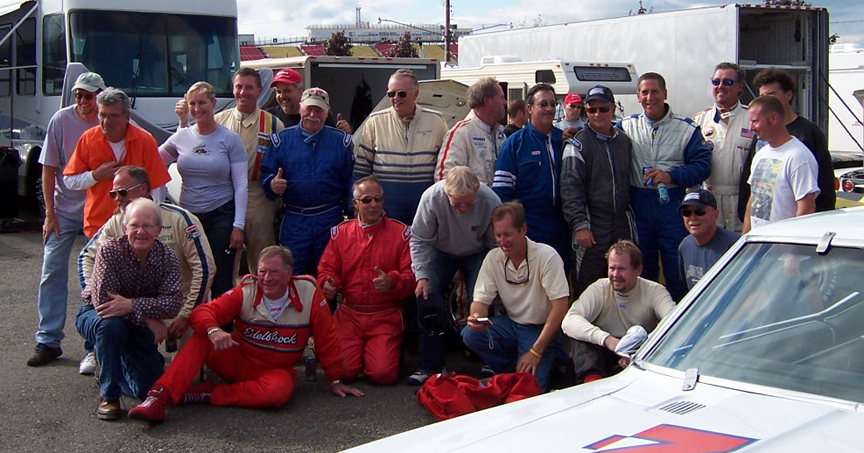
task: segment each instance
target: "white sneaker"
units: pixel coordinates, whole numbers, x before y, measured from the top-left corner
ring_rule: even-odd
[[[79,374],[86,375],[92,375],[95,373],[97,366],[97,361],[94,352],[87,352],[85,356],[81,361],[79,367]]]

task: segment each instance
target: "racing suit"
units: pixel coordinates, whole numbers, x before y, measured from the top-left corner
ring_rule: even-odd
[[[409,247],[410,229],[401,222],[389,219],[386,215],[373,225],[362,225],[358,219],[346,221],[331,229],[331,237],[318,266],[318,284],[321,288],[328,278],[332,278],[337,289],[344,296],[334,315],[334,322],[341,347],[346,379],[353,380],[362,370],[371,382],[381,385],[390,385],[398,378],[400,350],[404,327],[402,314],[403,302],[413,294],[415,283]],[[378,277],[376,267],[387,274],[392,280],[392,287],[386,293],[375,290],[373,280]]]
[[[393,108],[372,113],[364,123],[363,130],[359,138],[354,175],[354,180],[373,174],[378,177],[387,200],[387,212],[390,217],[406,224],[412,223],[422,193],[433,183],[433,177],[439,150],[447,130],[447,124],[439,113],[417,106],[413,117],[400,118]]]
[[[719,227],[732,231],[740,232],[743,226],[737,215],[739,184],[750,146],[755,136],[750,130],[750,122],[747,105],[738,104],[727,112],[722,112],[715,106],[694,115],[693,120],[701,129],[705,139],[712,151],[712,169],[710,177],[705,181],[707,187],[715,196],[720,214],[717,223]]]
[[[313,135],[297,125],[272,136],[272,142],[261,164],[261,185],[267,197],[272,200],[281,197],[272,191],[270,184],[280,168],[283,172],[283,177],[288,182],[286,190],[281,196],[283,202],[283,217],[280,228],[279,243],[291,250],[295,259],[293,275],[316,274],[319,260],[329,240],[331,227],[338,225],[351,210],[353,197],[351,191],[354,160],[351,145],[351,136],[331,127],[325,126]]]
[[[205,364],[229,384],[215,386],[211,398],[211,405],[262,408],[276,408],[286,403],[292,395],[296,371],[293,367],[301,358],[310,336],[315,338],[315,352],[329,381],[343,379],[340,350],[327,304],[311,277],[293,277],[288,285],[289,299],[277,319],[273,319],[262,300],[263,292],[259,287],[256,277],[249,275],[242,279],[241,284],[214,300],[196,307],[190,317],[190,323],[195,332],[152,388],[165,387],[171,403],[176,405],[182,398],[189,385]],[[217,351],[207,336],[207,328],[228,324],[233,321],[235,326],[231,336],[239,346]]]
[[[634,212],[639,246],[643,254],[643,277],[655,281],[659,279],[658,252],[662,262],[666,286],[675,301],[679,301],[687,291],[686,285],[677,273],[677,247],[688,233],[680,217],[678,208],[682,201],[687,187],[697,186],[711,175],[711,150],[703,138],[700,128],[688,118],[675,115],[666,104],[666,115],[658,121],[651,121],[642,114],[635,114],[622,120],[618,125],[631,139],[633,154],[630,178],[631,188],[631,206]],[[666,203],[660,203],[656,184],[647,187],[643,182],[643,170],[646,166],[656,168],[669,173],[671,180],[667,185],[670,200]]]
[[[252,274],[256,274],[258,260],[261,250],[275,243],[275,235],[273,229],[276,207],[273,201],[267,199],[260,185],[260,165],[269,146],[271,134],[280,132],[283,128],[282,123],[275,116],[257,108],[252,114],[245,115],[235,108],[223,111],[215,116],[216,122],[238,134],[246,149],[248,160],[248,175],[249,179],[247,209],[244,233],[248,267]],[[235,284],[239,274],[240,254],[237,252],[234,267]]]
[[[612,137],[594,131],[589,125],[565,142],[562,164],[561,187],[562,210],[572,235],[571,245],[577,253],[574,268],[577,272],[574,295],[578,297],[591,283],[608,275],[605,254],[611,245],[621,239],[633,240],[635,227],[629,205],[629,187],[632,153],[632,146],[628,137],[616,128],[612,128]],[[596,244],[588,248],[579,248],[576,244],[576,232],[589,228]]]
[[[492,126],[487,125],[477,117],[472,110],[467,119],[459,122],[446,133],[438,155],[438,159],[435,170],[435,181],[440,181],[444,179],[448,171],[455,166],[468,166],[479,178],[481,183],[492,187],[498,153],[507,137],[503,134],[503,126],[497,123]]]
[[[553,127],[549,135],[542,134],[529,122],[524,128],[511,135],[501,148],[496,168],[493,189],[499,196],[502,202],[518,200],[522,202],[525,211],[528,230],[527,235],[533,240],[552,246],[556,250],[568,269],[570,260],[567,225],[563,217],[559,186],[561,167],[563,140],[563,131]]]

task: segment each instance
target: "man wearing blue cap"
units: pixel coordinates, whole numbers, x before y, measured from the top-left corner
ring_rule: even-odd
[[[686,282],[688,289],[692,289],[701,278],[737,240],[740,236],[736,233],[717,226],[717,221],[720,215],[715,197],[712,192],[700,189],[686,194],[679,210],[682,215],[685,227],[691,235],[684,238],[678,248],[679,270],[681,279]]]

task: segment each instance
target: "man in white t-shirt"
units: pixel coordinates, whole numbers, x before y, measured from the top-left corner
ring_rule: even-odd
[[[820,190],[817,184],[818,165],[812,154],[804,144],[788,133],[784,123],[784,108],[782,102],[774,96],[767,95],[758,97],[750,103],[749,112],[751,123],[751,130],[755,132],[762,146],[754,157],[748,182],[751,187],[751,194],[744,218],[743,235],[756,227],[788,218],[800,216],[815,212],[815,199]]]

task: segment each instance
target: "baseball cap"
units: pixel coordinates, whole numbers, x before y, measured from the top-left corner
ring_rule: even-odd
[[[298,72],[294,70],[289,68],[279,70],[275,75],[273,81],[270,85],[271,88],[275,87],[276,83],[280,82],[288,84],[296,84],[302,82],[302,76]]]
[[[78,76],[75,83],[72,88],[73,93],[77,89],[82,89],[89,92],[95,92],[98,90],[105,90],[106,86],[103,79],[99,74],[92,72],[85,72]]]
[[[320,88],[314,87],[304,91],[301,97],[300,104],[301,106],[316,106],[326,110],[329,109],[329,96],[327,92]]]
[[[715,197],[710,191],[699,189],[685,194],[684,200],[679,208],[680,212],[686,205],[698,209],[703,209],[707,207],[717,208],[717,205]]]
[[[583,104],[583,101],[580,95],[576,93],[570,93],[568,94],[567,94],[564,100],[565,105],[566,104],[572,104],[574,103]]]
[[[586,103],[594,100],[598,100],[607,103],[614,103],[614,96],[612,92],[607,86],[597,85],[589,90],[587,94]]]

